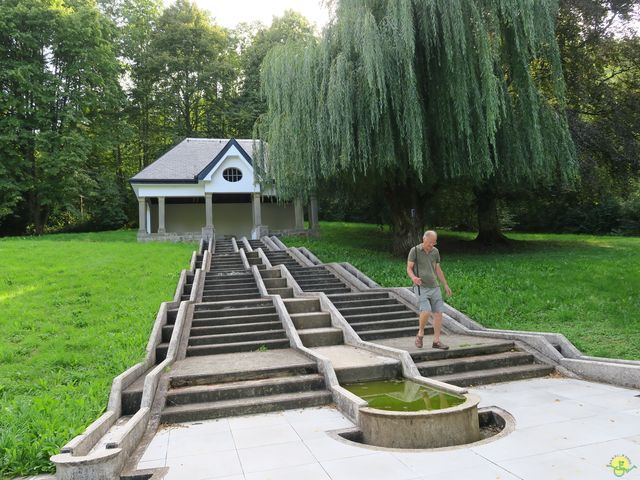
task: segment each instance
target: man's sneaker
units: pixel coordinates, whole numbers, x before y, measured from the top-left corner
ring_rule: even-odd
[[[444,350],[448,350],[449,348],[450,347],[446,345],[439,341],[437,342],[433,342],[432,347],[432,348]]]

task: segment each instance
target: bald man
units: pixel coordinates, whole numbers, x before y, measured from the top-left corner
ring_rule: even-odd
[[[433,317],[434,335],[432,348],[447,350],[450,348],[440,341],[441,328],[444,309],[444,304],[438,280],[444,286],[447,296],[451,296],[452,292],[446,280],[444,273],[441,268],[439,251],[435,246],[437,242],[437,232],[428,229],[423,236],[423,242],[411,249],[408,256],[407,265],[407,273],[415,286],[416,293],[418,293],[419,323],[419,329],[415,341],[416,348],[423,348],[424,329],[431,315]]]

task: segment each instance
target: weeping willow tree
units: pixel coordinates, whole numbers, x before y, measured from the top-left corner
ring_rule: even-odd
[[[564,112],[564,84],[554,29],[557,6],[556,0],[337,0],[334,18],[319,40],[303,45],[290,44],[272,50],[263,64],[261,81],[268,109],[256,124],[256,135],[268,142],[268,158],[261,156],[265,174],[274,179],[280,195],[291,198],[314,190],[320,180],[336,179],[364,184],[371,195],[383,196],[393,211],[394,251],[402,252],[415,243],[425,222],[424,207],[440,185],[450,182],[465,182],[476,191],[481,241],[490,242],[500,238],[495,199],[503,189],[523,188],[541,183],[570,182],[575,173],[575,155]]]

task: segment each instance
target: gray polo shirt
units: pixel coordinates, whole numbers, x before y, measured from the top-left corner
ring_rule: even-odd
[[[428,253],[424,251],[422,243],[420,244],[410,250],[408,257],[408,262],[414,262],[413,272],[422,279],[422,285],[428,288],[434,288],[438,286],[437,277],[435,270],[437,263],[440,263],[440,256],[437,248],[433,247]],[[416,253],[417,255],[417,263],[416,260]]]

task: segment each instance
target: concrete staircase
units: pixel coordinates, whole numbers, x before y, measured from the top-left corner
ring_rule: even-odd
[[[283,298],[293,298],[293,288],[288,286],[286,278],[282,278],[281,273],[279,269],[274,269],[270,270],[261,270],[261,276],[269,294],[279,295]]]
[[[536,362],[535,358],[532,354],[519,350],[513,342],[505,341],[482,346],[462,348],[453,348],[447,351],[432,350],[411,354],[420,372],[424,376],[457,386],[466,387],[545,376],[550,374],[555,370],[553,366]]]
[[[214,271],[212,266],[212,271],[205,274],[205,279],[202,302],[214,302],[238,300],[256,299],[261,297],[253,274],[244,270],[229,272],[231,274],[222,274]]]
[[[289,268],[290,272],[302,290],[306,292],[323,292],[328,295],[333,294],[351,292],[351,288],[347,286],[344,282],[323,266],[305,267],[299,266]]]
[[[329,312],[322,311],[319,300],[315,299],[296,298],[284,300],[285,305],[295,326],[303,345],[309,348],[334,345],[340,345],[344,343],[342,330],[331,325],[331,317]]]
[[[276,251],[264,250],[265,255],[273,266],[280,265],[284,265],[291,271],[292,268],[297,268],[302,266],[299,262],[290,255],[288,251]]]
[[[187,348],[187,356],[210,355],[224,353],[254,351],[260,349],[275,349],[288,347],[289,343],[275,308],[271,300],[254,299],[256,300],[240,300],[210,303],[199,303],[195,307]]]
[[[248,240],[248,241],[253,250],[260,248],[266,250],[266,245],[260,240]]]
[[[404,337],[417,334],[418,318],[417,313],[385,292],[359,292],[357,293],[337,294],[329,295],[329,298],[347,321],[363,340],[374,340],[383,338]],[[434,330],[428,326],[425,330],[425,335],[430,335]]]
[[[259,413],[296,408],[303,408],[327,404],[332,400],[331,393],[326,389],[323,376],[318,373],[315,363],[305,358],[299,359],[291,356],[296,352],[289,351],[289,361],[284,356],[274,357],[274,352],[256,352],[244,355],[234,354],[217,356],[215,361],[223,367],[217,368],[211,363],[189,364],[190,359],[180,366],[170,379],[170,386],[160,420],[165,423],[183,422]]]

